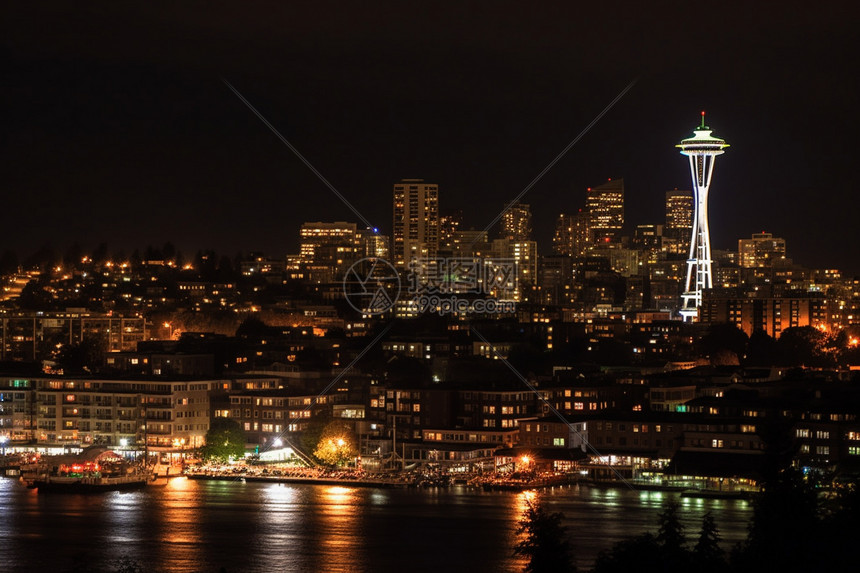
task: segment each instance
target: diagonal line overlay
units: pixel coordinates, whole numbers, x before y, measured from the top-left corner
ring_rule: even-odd
[[[584,137],[597,122],[616,105],[619,100],[635,85],[638,79],[634,79],[584,128],[580,132],[514,199],[506,204],[505,208],[486,226],[483,232],[487,233],[504,215],[517,202],[536,184],[540,181],[545,174],[554,167],[557,162],[577,143]],[[472,244],[473,245],[477,242],[477,238]]]
[[[306,158],[274,127],[232,84],[222,78],[223,82],[244,104],[279,140],[295,154],[297,158],[305,164],[317,177],[324,184],[364,223],[370,230],[376,227],[366,218],[350,203],[348,199],[337,190]]]

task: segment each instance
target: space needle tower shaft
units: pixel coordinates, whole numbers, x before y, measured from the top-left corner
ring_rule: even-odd
[[[708,197],[716,156],[723,154],[728,144],[723,140],[712,136],[712,131],[705,123],[705,112],[703,111],[700,126],[695,129],[693,137],[685,139],[676,146],[682,155],[688,155],[693,185],[694,213],[690,248],[687,266],[685,287],[682,297],[681,315],[685,321],[694,321],[698,319],[702,301],[703,290],[713,288],[711,251],[708,222]]]

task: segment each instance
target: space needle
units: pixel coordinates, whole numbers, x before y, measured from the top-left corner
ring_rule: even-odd
[[[676,147],[680,149],[680,153],[689,157],[692,179],[695,211],[693,221],[691,243],[687,266],[685,289],[682,295],[682,306],[680,313],[684,321],[692,321],[697,320],[702,302],[703,289],[713,287],[711,263],[711,252],[708,222],[708,194],[716,156],[724,153],[724,149],[729,146],[724,140],[712,136],[712,131],[705,123],[705,112],[701,111],[701,125],[695,129],[692,137],[683,140]]]

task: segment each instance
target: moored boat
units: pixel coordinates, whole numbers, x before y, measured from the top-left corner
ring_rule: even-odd
[[[149,478],[146,474],[104,477],[84,476],[80,477],[58,476],[45,475],[33,480],[33,487],[42,492],[64,492],[81,493],[135,489],[141,488],[147,485]]]
[[[78,455],[60,456],[48,460],[43,472],[33,477],[30,487],[38,488],[39,492],[66,492],[83,493],[135,489],[146,486],[151,478],[151,473],[144,468],[132,466],[120,455],[104,447],[94,446],[86,449]]]

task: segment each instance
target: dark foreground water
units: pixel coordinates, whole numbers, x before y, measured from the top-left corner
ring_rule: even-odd
[[[417,490],[390,490],[311,485],[192,481],[181,478],[140,491],[97,494],[39,494],[10,479],[0,479],[0,572],[65,571],[84,560],[95,571],[109,571],[114,561],[125,555],[143,564],[146,571],[171,572],[269,572],[520,571],[523,563],[512,557],[516,523],[524,505],[524,493],[487,493],[464,488]],[[656,529],[656,516],[670,499],[678,499],[677,494],[583,487],[549,489],[540,495],[551,511],[563,511],[581,569],[590,567],[597,552],[626,536]],[[706,511],[712,510],[727,546],[743,538],[752,512],[748,502],[731,500],[681,500],[683,521],[692,537]]]

